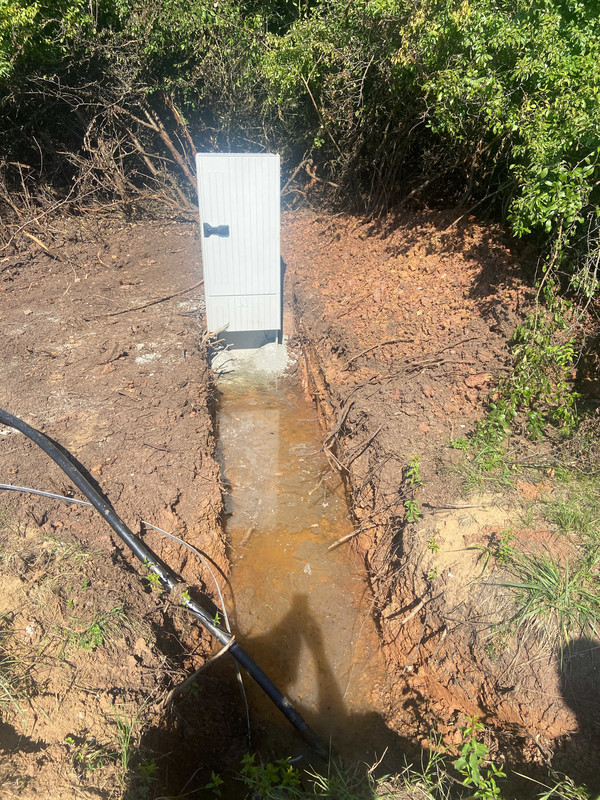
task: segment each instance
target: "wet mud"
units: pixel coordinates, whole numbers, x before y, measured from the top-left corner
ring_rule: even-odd
[[[242,644],[292,702],[323,741],[348,758],[374,760],[396,739],[384,723],[384,692],[388,679],[372,615],[373,600],[361,560],[347,547],[328,548],[353,530],[341,479],[332,469],[321,449],[322,437],[315,405],[308,400],[293,377],[218,380],[218,455],[222,466],[225,489],[226,526],[232,570],[230,578],[233,625]],[[299,747],[276,710],[250,686],[252,715],[258,713],[262,732],[257,739],[258,746],[285,754],[281,744],[286,740],[292,754]]]

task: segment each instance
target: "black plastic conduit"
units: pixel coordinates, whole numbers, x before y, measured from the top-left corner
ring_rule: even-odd
[[[252,677],[305,740],[320,756],[327,758],[327,750],[300,714],[255,662],[233,638],[231,634],[217,625],[209,613],[196,602],[184,591],[185,585],[174,571],[164,562],[138,537],[125,524],[111,506],[85,476],[82,472],[50,438],[7,411],[0,409],[0,422],[23,433],[48,454],[69,477],[122,540],[140,560],[158,575],[164,587],[171,591],[178,589],[178,595],[182,603],[221,644],[229,645],[228,651]]]

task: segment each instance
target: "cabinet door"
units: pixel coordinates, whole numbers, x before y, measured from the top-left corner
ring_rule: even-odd
[[[196,158],[207,319],[208,331],[218,330],[227,324],[228,331],[281,330],[280,195],[280,164],[278,155],[262,154],[197,154]]]

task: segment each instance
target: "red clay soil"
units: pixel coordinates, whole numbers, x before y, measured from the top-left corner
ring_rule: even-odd
[[[509,612],[509,595],[482,579],[482,551],[500,542],[508,523],[515,536],[557,546],[550,531],[515,523],[515,507],[542,487],[523,483],[516,497],[466,500],[458,494],[460,454],[448,442],[471,431],[484,409],[489,390],[510,365],[508,339],[532,300],[521,262],[498,231],[441,212],[391,219],[385,231],[351,216],[299,212],[283,221],[283,252],[310,384],[326,419],[325,452],[346,477],[360,534],[352,542],[363,553],[378,603],[376,614],[389,666],[389,721],[400,733],[426,743],[432,727],[455,743],[466,714],[479,713],[524,764],[591,759],[586,717],[571,703],[557,670],[557,656],[528,641],[488,636]],[[56,439],[88,469],[125,521],[194,586],[213,594],[208,572],[174,542],[144,531],[143,519],[178,535],[205,552],[226,575],[219,472],[213,456],[211,381],[205,353],[202,291],[196,226],[166,221],[131,223],[90,215],[21,231],[0,253],[0,405]],[[130,797],[191,791],[186,779],[203,763],[216,766],[244,743],[243,711],[229,681],[209,671],[196,691],[171,699],[170,691],[214,649],[213,642],[157,592],[102,520],[88,509],[32,497],[1,494],[0,650],[7,700],[0,699],[0,797]],[[0,480],[66,494],[71,491],[64,474],[24,437],[5,428],[0,431]],[[406,503],[418,502],[424,517],[415,525],[406,519]],[[127,749],[122,731],[132,730]]]
[[[126,523],[194,586],[215,596],[212,580],[200,562],[177,543],[144,529],[143,519],[185,539],[210,558],[222,584],[228,569],[222,530],[219,469],[214,460],[210,373],[205,352],[201,276],[195,226],[165,222],[130,224],[90,216],[28,229],[0,253],[0,406],[48,434],[74,455],[97,482]],[[193,741],[191,774],[197,767],[223,757],[242,724],[238,697],[221,696],[216,705],[206,697],[186,703],[183,718],[176,702],[164,704],[170,690],[215,649],[210,637],[143,579],[145,568],[133,558],[95,511],[55,501],[3,492],[0,500],[3,511],[0,610],[3,616],[2,656],[6,663],[27,663],[27,682],[11,677],[14,703],[2,703],[0,796],[65,797],[112,796],[156,784],[159,772],[171,771],[171,789],[178,789],[176,775],[185,775],[186,743]],[[0,430],[0,481],[65,494],[73,493],[65,474],[25,437],[7,428]],[[123,764],[119,719],[132,723],[128,763]],[[154,750],[145,754],[143,741]]]
[[[559,558],[561,546],[543,524],[525,525],[520,515],[531,491],[539,495],[543,487],[521,482],[516,493],[467,499],[459,493],[461,454],[449,444],[472,431],[485,409],[490,390],[511,365],[508,342],[515,327],[531,307],[532,293],[523,258],[514,252],[501,231],[483,227],[471,218],[454,223],[457,214],[446,212],[407,213],[379,228],[349,215],[326,216],[307,212],[288,215],[284,224],[283,254],[295,302],[296,324],[306,356],[307,379],[320,404],[326,426],[325,449],[347,480],[358,531],[353,543],[363,555],[378,603],[377,615],[391,674],[390,721],[398,730],[420,732],[424,744],[434,728],[450,743],[459,743],[466,715],[477,715],[496,730],[513,763],[533,770],[536,763],[584,771],[598,755],[588,716],[569,694],[569,676],[560,675],[559,657],[534,633],[517,635],[501,627],[511,615],[511,594],[498,585],[502,571],[481,577],[488,563],[485,557],[510,532],[512,544],[552,545]],[[593,703],[589,690],[592,674],[587,663],[576,678],[579,700]],[[418,502],[421,518],[411,523],[407,509]]]

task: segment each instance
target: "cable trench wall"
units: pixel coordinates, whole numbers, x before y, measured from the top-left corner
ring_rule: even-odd
[[[208,631],[223,645],[228,646],[228,651],[256,682],[311,747],[322,757],[327,757],[327,750],[290,702],[238,643],[230,633],[217,625],[212,615],[190,596],[185,584],[173,570],[137,536],[126,525],[107,500],[90,482],[72,457],[50,438],[7,411],[0,409],[0,422],[24,434],[43,450],[65,473],[139,560],[157,574],[164,587],[175,594],[180,603],[192,613],[204,628]]]

